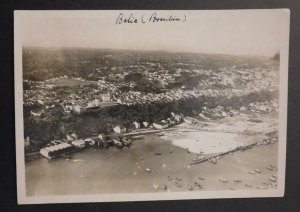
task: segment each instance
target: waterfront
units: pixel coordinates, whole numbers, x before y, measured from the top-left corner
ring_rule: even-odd
[[[243,189],[265,189],[277,188],[268,180],[273,175],[277,175],[277,143],[268,145],[260,145],[246,151],[239,151],[231,155],[227,155],[222,158],[215,164],[207,162],[195,165],[189,165],[197,155],[193,153],[189,153],[186,149],[172,145],[171,141],[162,138],[154,134],[146,135],[144,139],[134,141],[131,147],[120,149],[113,147],[106,149],[97,149],[91,148],[81,152],[74,154],[70,160],[61,158],[56,160],[48,161],[47,159],[41,158],[26,163],[26,195],[31,196],[85,194],[133,193],[146,192],[188,191]],[[258,138],[254,136],[240,136],[238,141],[243,142],[255,141]],[[251,173],[256,169],[262,173]],[[223,182],[219,179],[225,179],[229,182]],[[202,186],[195,185],[196,182]]]

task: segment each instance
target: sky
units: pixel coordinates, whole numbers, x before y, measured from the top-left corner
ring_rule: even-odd
[[[184,11],[124,11],[20,11],[15,13],[16,32],[21,40],[23,46],[56,47],[84,47],[118,49],[145,50],[161,50],[173,52],[188,52],[211,53],[242,55],[253,55],[272,56],[279,52],[282,36],[283,25],[288,23],[288,15],[286,10],[254,10]],[[144,20],[147,20],[154,12],[160,17],[169,17],[170,15],[183,19],[186,17],[186,22],[179,22],[141,23],[140,19],[144,14]],[[131,13],[140,22],[136,24],[121,23],[123,24],[116,24],[116,19],[120,13],[128,17]]]

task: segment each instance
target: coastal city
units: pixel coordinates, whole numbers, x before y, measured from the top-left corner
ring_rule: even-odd
[[[142,186],[148,191],[185,191],[222,189],[226,190],[243,189],[273,189],[277,187],[278,109],[279,55],[270,58],[264,57],[216,55],[189,53],[175,53],[163,52],[68,48],[56,49],[25,47],[23,51],[23,91],[24,129],[24,148],[26,159],[26,177],[28,195],[47,194],[45,190],[35,190],[33,179],[37,178],[29,170],[46,166],[50,170],[60,169],[65,166],[80,167],[76,175],[73,170],[65,174],[71,182],[88,179],[87,186],[78,188],[81,193],[90,192],[129,192],[139,192]],[[118,174],[122,176],[125,184],[112,180],[110,187],[98,182],[95,177],[100,175],[105,182]],[[57,194],[72,193],[77,189],[67,185],[67,189],[53,188]],[[243,169],[230,166],[237,161],[243,161]],[[94,175],[89,177],[89,170],[94,170],[101,167],[101,172]],[[129,178],[135,177],[140,186],[133,186]],[[58,166],[48,161],[62,161]],[[198,169],[210,171],[200,173]],[[94,161],[99,161],[98,166]]]

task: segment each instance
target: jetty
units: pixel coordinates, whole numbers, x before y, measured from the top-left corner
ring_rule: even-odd
[[[219,157],[238,151],[244,151],[253,147],[259,144],[257,143],[259,142],[256,142],[254,143],[242,146],[239,146],[234,149],[224,152],[220,153],[219,154],[208,157],[205,157],[198,160],[194,160],[190,165],[193,165],[201,163],[207,161],[209,161],[218,157]]]

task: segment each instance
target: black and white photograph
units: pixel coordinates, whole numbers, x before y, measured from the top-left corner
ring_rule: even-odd
[[[88,202],[231,198],[252,197],[284,197],[286,145],[289,23],[289,10],[285,9],[247,10],[151,10],[31,11],[15,11],[14,15],[16,147],[18,204]]]

